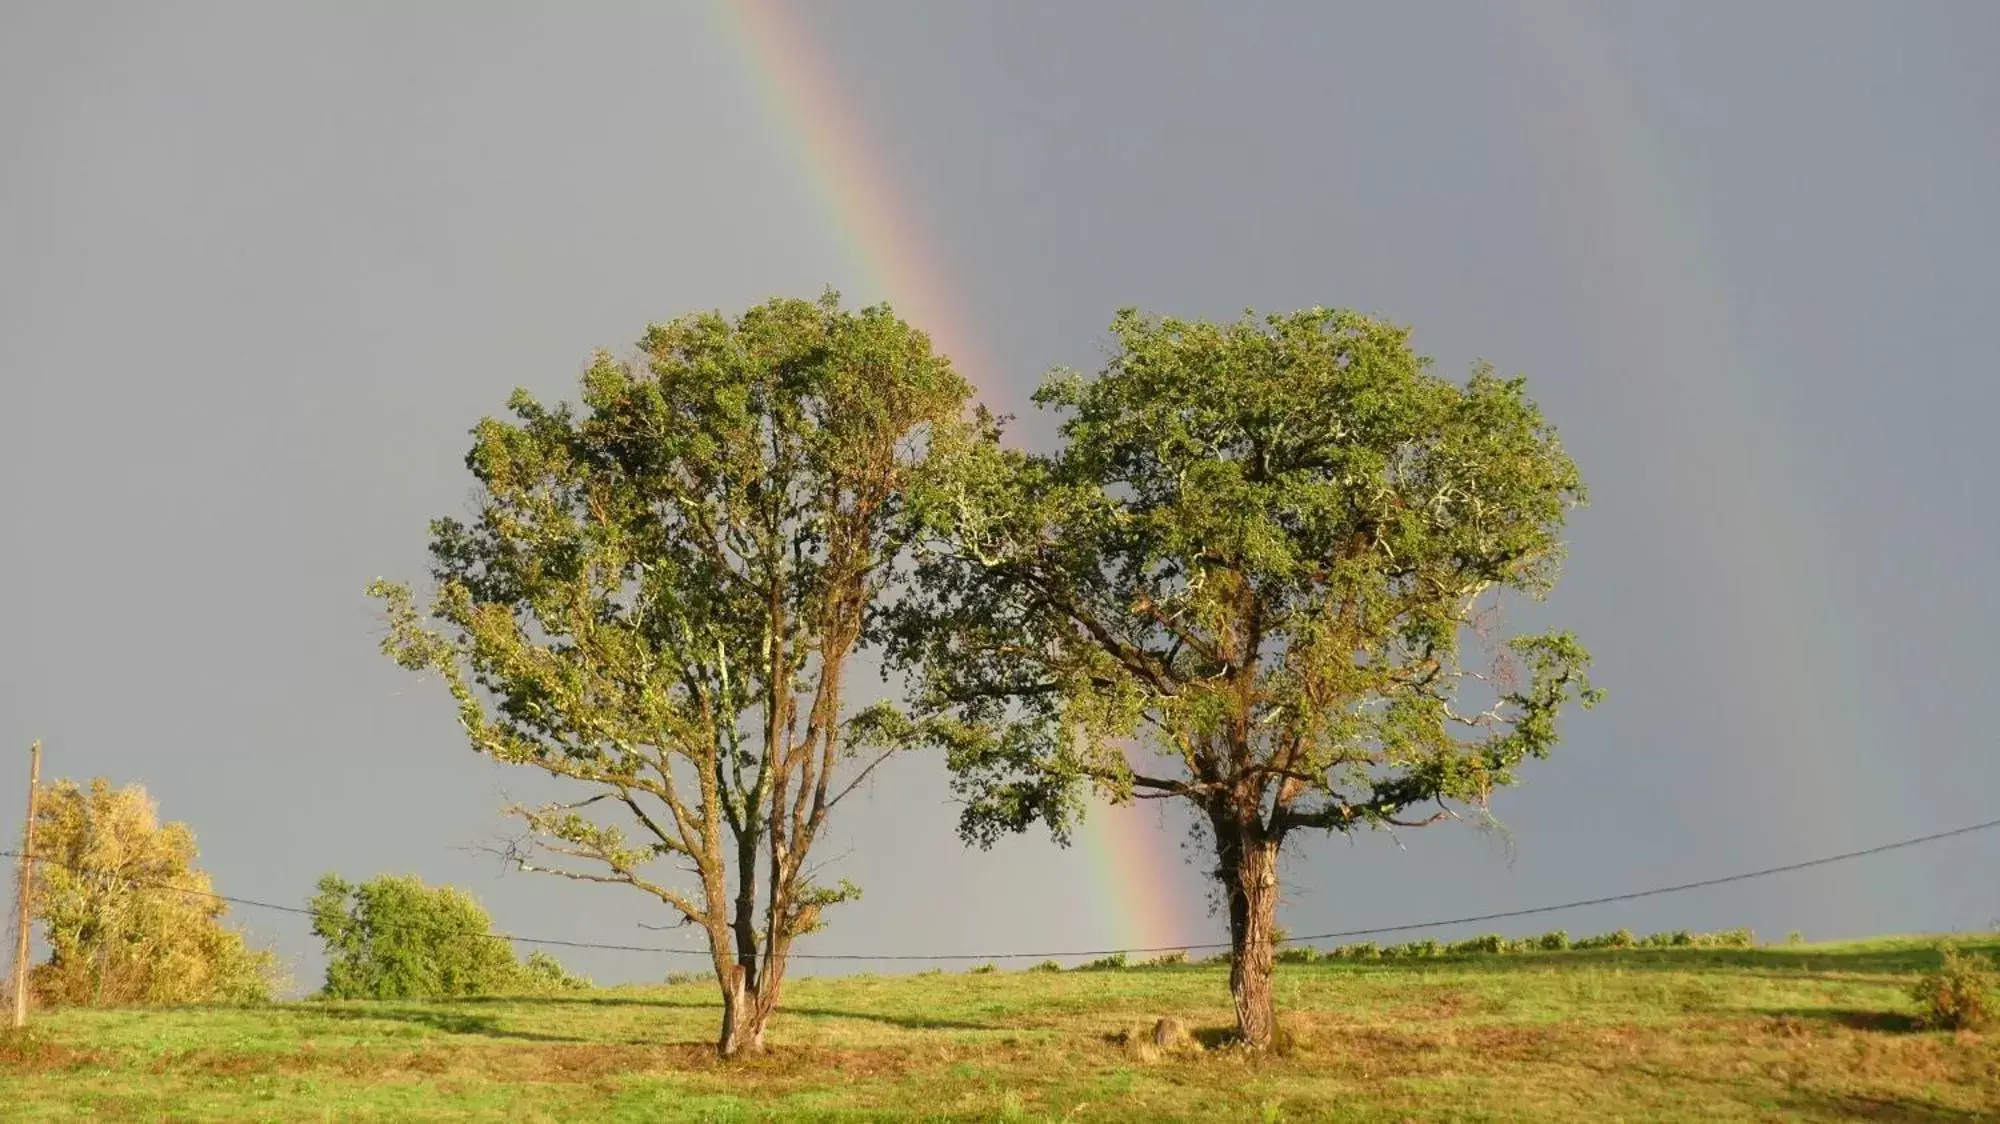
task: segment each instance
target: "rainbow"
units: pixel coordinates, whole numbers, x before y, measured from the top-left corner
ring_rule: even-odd
[[[1661,525],[1678,533],[1669,551],[1739,622],[1715,654],[1721,669],[1711,689],[1747,693],[1742,706],[1762,717],[1742,733],[1744,781],[1718,796],[1737,807],[1711,810],[1770,825],[1772,854],[1837,850],[1855,840],[1844,828],[1873,818],[1864,804],[1903,787],[1868,747],[1853,694],[1832,685],[1858,681],[1847,666],[1827,566],[1838,555],[1833,536],[1805,525],[1777,483],[1793,478],[1780,407],[1763,399],[1753,366],[1729,338],[1730,309],[1697,212],[1672,188],[1676,175],[1670,150],[1651,126],[1620,61],[1621,45],[1597,13],[1581,3],[1515,4],[1499,19],[1498,53],[1524,142],[1535,157],[1547,236],[1566,257],[1577,321],[1598,326],[1619,353],[1601,355],[1606,364],[1638,357],[1672,373],[1647,370],[1618,384],[1637,414],[1655,419],[1646,428],[1658,460],[1675,465],[1677,478],[1634,500],[1658,505]],[[1784,794],[1782,810],[1770,807],[1771,794]]]
[[[901,314],[930,333],[937,348],[988,398],[1006,392],[953,286],[910,219],[886,160],[881,158],[831,72],[797,21],[771,0],[721,0],[714,9],[724,37],[735,46],[772,119],[786,137],[829,228],[837,234],[845,261],[871,295],[889,299]],[[1190,930],[1181,873],[1184,867],[1164,831],[1144,807],[1109,807],[1094,805],[1076,836],[1096,886],[1090,897],[1102,910],[1092,942],[1108,948],[1154,948],[1186,943]]]
[[[1105,947],[1132,949],[1159,949],[1191,943],[1184,879],[1178,872],[1185,866],[1171,848],[1169,833],[1149,804],[1114,806],[1094,804],[1076,836],[1091,865],[1098,889],[1093,899],[1101,903]]]
[[[871,295],[890,300],[901,315],[930,333],[934,344],[982,393],[994,394],[995,368],[985,355],[949,279],[935,263],[899,194],[887,161],[881,159],[824,62],[813,49],[803,28],[771,0],[720,0],[714,8],[725,39],[736,47],[773,123],[786,136],[829,229],[838,237],[843,257]]]

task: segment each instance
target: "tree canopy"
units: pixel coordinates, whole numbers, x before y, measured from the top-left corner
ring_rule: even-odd
[[[473,748],[499,761],[540,769],[583,790],[575,800],[513,809],[527,832],[513,855],[523,868],[637,888],[707,935],[724,1001],[723,1054],[760,1047],[793,939],[819,927],[823,910],[855,893],[849,884],[824,885],[807,859],[832,809],[913,733],[889,708],[846,705],[848,669],[906,544],[905,493],[927,473],[931,447],[958,426],[970,389],[925,337],[881,306],[849,313],[831,293],[819,301],[772,300],[733,319],[702,313],[651,328],[634,363],[599,354],[582,379],[581,407],[543,405],[522,391],[511,398],[512,421],[481,421],[467,463],[481,489],[475,517],[432,524],[435,590],[427,621],[406,586],[376,583],[392,622],[384,650],[406,666],[441,673]]]
[[[1434,823],[1516,781],[1518,766],[1555,746],[1557,716],[1569,701],[1595,702],[1585,649],[1564,631],[1496,640],[1492,613],[1502,592],[1541,597],[1558,578],[1566,514],[1585,499],[1580,475],[1520,381],[1480,365],[1463,384],[1433,375],[1403,329],[1350,311],[1315,310],[1221,324],[1119,314],[1112,326],[1119,349],[1097,376],[1055,372],[1035,400],[1061,416],[1059,450],[1042,455],[1005,448],[993,423],[944,449],[916,504],[925,536],[910,596],[896,611],[896,659],[922,674],[926,731],[947,748],[967,838],[984,844],[1039,822],[1064,835],[1091,789],[1110,799],[1187,799],[1213,838],[1235,954],[1232,981],[1243,1036],[1267,1043],[1278,851],[1295,832]]]

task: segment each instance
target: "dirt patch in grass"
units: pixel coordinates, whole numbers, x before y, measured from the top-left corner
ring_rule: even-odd
[[[147,1067],[154,1075],[230,1077],[283,1073],[333,1073],[352,1078],[388,1081],[454,1076],[513,1082],[594,1083],[621,1076],[669,1073],[735,1075],[765,1081],[776,1079],[822,1080],[828,1072],[860,1079],[901,1075],[910,1069],[903,1055],[887,1050],[779,1048],[758,1056],[722,1061],[708,1045],[686,1043],[655,1046],[620,1044],[580,1044],[468,1046],[437,1044],[409,1050],[356,1047],[321,1049],[309,1045],[296,1051],[234,1052],[205,1048],[161,1054]]]
[[[0,1031],[0,1073],[20,1075],[71,1071],[105,1063],[104,1055],[98,1051],[70,1046],[44,1037],[31,1028],[26,1031]]]

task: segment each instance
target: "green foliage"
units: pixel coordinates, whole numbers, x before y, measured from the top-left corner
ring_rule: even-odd
[[[214,896],[208,875],[196,867],[196,838],[183,822],[158,823],[156,807],[141,785],[115,789],[101,777],[85,786],[59,779],[41,794],[36,817],[36,851],[41,858],[34,885],[33,915],[40,923],[50,958],[32,969],[31,984],[37,1001],[50,1007],[265,1002],[285,980],[273,952],[249,948],[241,932],[223,925],[229,906]]]
[[[1163,953],[1143,963],[1140,967],[1175,967],[1184,966],[1189,962],[1187,952],[1183,950],[1176,950]]]
[[[1120,314],[1112,326],[1121,349],[1097,378],[1058,373],[1043,384],[1036,402],[1062,413],[1062,450],[1045,456],[1001,450],[996,429],[949,453],[952,470],[918,492],[929,535],[914,598],[899,609],[897,658],[925,671],[929,704],[958,719],[941,737],[967,806],[961,829],[981,844],[1040,820],[1065,835],[1085,784],[1121,801],[1134,788],[1200,797],[1192,768],[1304,779],[1274,803],[1270,832],[1312,827],[1343,831],[1388,823],[1409,807],[1442,800],[1481,804],[1527,760],[1547,755],[1565,702],[1594,702],[1584,650],[1566,633],[1514,638],[1496,697],[1468,679],[1458,659],[1480,593],[1503,589],[1539,595],[1556,581],[1565,513],[1584,498],[1580,476],[1518,381],[1479,367],[1463,385],[1432,376],[1402,329],[1349,312],[1312,311],[1223,325]],[[1136,737],[1158,752],[1157,769],[1129,764],[1124,747]]]
[[[310,903],[313,933],[323,941],[328,964],[321,996],[336,999],[435,999],[502,993],[523,985],[522,975],[507,941],[493,935],[490,916],[469,894],[452,887],[429,888],[414,876],[381,876],[357,885],[330,873],[322,878]],[[548,980],[553,960],[545,957],[536,979]],[[556,964],[556,976],[567,977]]]
[[[1034,972],[1062,972],[1062,967],[1060,963],[1052,959],[1045,960],[1033,966],[1029,971]]]
[[[1433,375],[1403,329],[1350,311],[1314,310],[1224,324],[1117,314],[1117,351],[1097,376],[1055,372],[1036,393],[1036,404],[1060,414],[1060,449],[1044,454],[1003,449],[995,422],[937,444],[939,471],[911,490],[921,541],[907,596],[886,612],[892,665],[917,673],[921,720],[947,757],[966,840],[982,845],[1041,823],[1065,841],[1089,794],[1122,803],[1136,794],[1194,802],[1210,828],[1236,943],[1269,931],[1277,907],[1277,855],[1293,833],[1426,824],[1448,818],[1454,805],[1478,809],[1557,743],[1557,717],[1570,703],[1594,704],[1586,650],[1566,631],[1501,639],[1484,626],[1498,597],[1544,595],[1559,575],[1565,517],[1585,497],[1581,477],[1520,381],[1477,366],[1463,384]],[[1241,1032],[1262,1048],[1273,1028],[1268,974],[1232,973]]]
[[[1304,947],[1287,947],[1277,954],[1279,963],[1308,963],[1321,960],[1419,959],[1440,956],[1530,955],[1539,953],[1597,949],[1755,948],[1754,931],[1745,928],[1705,933],[1677,930],[1636,937],[1630,930],[1622,929],[1573,941],[1565,930],[1555,930],[1537,936],[1513,938],[1500,934],[1485,934],[1443,945],[1433,940],[1417,940],[1380,949],[1373,940],[1344,945],[1322,952]]]
[[[425,614],[409,587],[382,581],[370,587],[390,617],[384,652],[409,669],[433,672],[451,692],[471,747],[499,762],[538,769],[580,791],[567,801],[510,809],[529,829],[515,856],[522,868],[636,888],[706,935],[718,980],[745,974],[730,1027],[752,1042],[778,997],[791,941],[821,927],[826,910],[859,894],[851,884],[819,885],[809,854],[834,808],[892,754],[934,736],[885,702],[857,709],[846,704],[852,660],[871,639],[878,599],[894,579],[914,529],[903,516],[906,493],[961,419],[971,389],[923,335],[882,306],[845,312],[831,292],[817,302],[775,299],[733,318],[701,313],[649,328],[636,364],[600,353],[582,378],[580,404],[545,405],[521,390],[508,400],[512,418],[480,421],[466,462],[480,487],[472,519],[437,519],[430,528],[435,592]]]
[[[587,990],[593,986],[589,978],[572,974],[551,954],[538,950],[531,953],[521,965],[519,973],[519,986],[530,991],[547,993]]]
[[[1911,993],[1919,1009],[1919,1018],[1925,1026],[1935,1029],[1970,1030],[1982,1028],[1990,1022],[2000,1005],[2000,976],[1996,976],[1992,962],[1980,956],[1961,953],[1952,942],[1939,945],[1940,966],[1919,977]]]
[[[1128,968],[1128,961],[1127,954],[1121,951],[1097,960],[1090,961],[1078,967],[1076,971],[1120,971]]]
[[[968,974],[978,975],[991,974],[998,972],[998,966],[992,963],[986,963],[974,967],[968,970]]]

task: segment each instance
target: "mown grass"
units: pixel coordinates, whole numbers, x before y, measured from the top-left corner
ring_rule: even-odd
[[[47,1012],[28,1036],[0,1039],[0,1120],[92,1119],[261,1120],[1436,1120],[1809,1120],[1968,1121],[2000,1119],[2000,1034],[1920,1032],[1908,994],[1914,975],[1938,963],[1927,939],[1778,948],[1626,950],[1283,965],[1276,981],[1289,1048],[1263,1056],[1224,1047],[1160,1057],[1119,1045],[1119,1033],[1173,1015],[1215,1044],[1230,1021],[1225,969],[1206,965],[1089,972],[1009,972],[798,980],[789,989],[766,1056],[730,1064],[713,1059],[710,1041],[719,1016],[713,987],[695,984],[441,1003],[298,1002],[259,1008]],[[1966,951],[2000,953],[2000,938],[1965,938]]]

